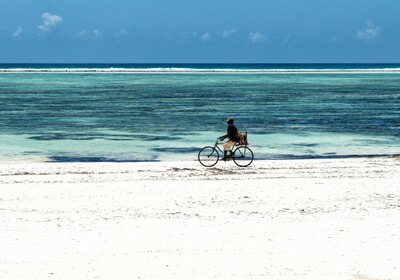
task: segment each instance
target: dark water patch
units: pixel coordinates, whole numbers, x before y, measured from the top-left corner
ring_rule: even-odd
[[[154,148],[151,150],[158,152],[176,153],[188,154],[191,153],[197,153],[199,150],[199,148],[193,147],[189,148],[181,147],[166,147],[164,148]]]
[[[45,134],[43,135],[33,136],[29,137],[29,139],[39,141],[48,141],[67,140],[75,140],[84,141],[100,139],[104,139],[106,137],[98,136],[81,135],[59,134]]]
[[[195,135],[199,135],[200,133],[195,132],[191,132],[186,130],[184,131],[172,131],[168,134],[175,136],[185,136],[189,135],[193,136]]]
[[[336,159],[357,158],[369,158],[390,157],[396,157],[400,156],[400,154],[373,154],[357,155],[353,154],[345,155],[340,155],[334,154],[328,153],[330,154],[318,155],[295,155],[291,154],[279,155],[278,154],[274,155],[270,155],[262,157],[258,157],[254,159],[257,160],[288,160],[307,159]]]
[[[37,151],[25,151],[21,154],[26,155],[34,155],[43,154],[43,152]]]
[[[106,134],[94,134],[86,133],[82,134],[70,133],[47,133],[45,134],[37,135],[28,137],[28,139],[39,141],[46,141],[69,140],[73,140],[84,141],[95,140],[102,139],[100,140],[121,141],[137,140],[148,141],[168,141],[179,140],[183,139],[182,137],[174,136],[147,135],[143,135],[117,134],[110,135]]]
[[[106,137],[103,139],[113,141],[130,141],[134,139],[130,138],[112,138]]]
[[[366,140],[359,139],[361,140],[356,140],[357,143],[360,143],[360,145],[365,146],[365,144],[374,145],[382,145],[395,144],[393,140],[389,140],[385,139],[380,140],[376,139],[377,140],[365,139]]]
[[[329,153],[324,153],[324,156],[335,156],[338,154],[336,153],[333,152]]]
[[[293,144],[293,146],[306,147],[314,147],[319,146],[319,144],[311,143],[296,143],[298,144]]]
[[[161,136],[143,135],[135,135],[134,137],[141,140],[148,141],[168,141],[177,140],[181,140],[183,139],[182,137],[172,136]]]
[[[121,159],[104,157],[86,156],[50,156],[48,161],[51,162],[67,163],[68,162],[115,162],[119,163],[130,162],[158,162],[161,160],[155,159],[146,159],[142,160],[134,159]]]

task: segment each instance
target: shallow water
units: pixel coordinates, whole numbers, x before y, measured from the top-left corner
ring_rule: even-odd
[[[249,132],[249,141],[257,159],[333,157],[392,154],[400,154],[400,74],[392,73],[296,73],[200,73],[183,71],[179,73],[29,73],[0,73],[0,157],[4,159],[39,159],[58,161],[98,161],[195,160],[197,152],[203,146],[213,144],[217,137],[225,133],[227,117],[234,116],[239,130]]]

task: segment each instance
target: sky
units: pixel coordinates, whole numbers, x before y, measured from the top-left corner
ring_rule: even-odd
[[[12,0],[0,0],[0,63],[396,63],[400,63],[400,0],[215,0]]]

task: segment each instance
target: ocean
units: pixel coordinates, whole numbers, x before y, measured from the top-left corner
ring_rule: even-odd
[[[33,160],[63,162],[110,161],[114,162],[141,161],[197,160],[197,153],[202,147],[214,144],[217,137],[226,133],[226,118],[233,116],[239,131],[247,131],[251,148],[256,160],[267,159],[331,158],[388,155],[400,155],[400,64],[0,64],[0,160]]]

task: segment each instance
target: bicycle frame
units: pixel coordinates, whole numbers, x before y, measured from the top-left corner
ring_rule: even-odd
[[[220,141],[217,139],[214,145],[214,148],[218,149],[218,151],[222,154],[224,154],[224,151],[225,150],[221,149],[219,145],[226,143],[221,141]],[[235,142],[235,143],[230,150],[230,152],[232,152],[233,157],[234,155],[233,151],[236,149],[233,149],[241,146],[246,147],[249,145],[239,145],[238,142]]]

